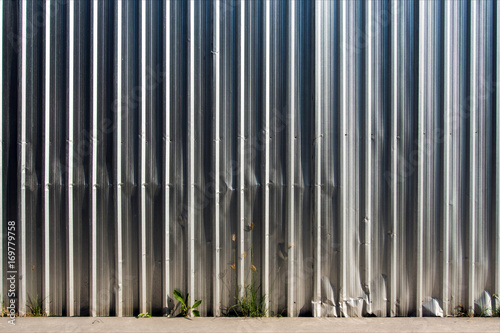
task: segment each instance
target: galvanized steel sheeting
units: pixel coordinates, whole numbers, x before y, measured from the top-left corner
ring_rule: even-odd
[[[495,1],[83,1],[46,0],[42,1],[3,1],[0,5],[1,79],[0,176],[1,268],[0,298],[7,301],[7,221],[16,221],[18,229],[19,311],[25,314],[28,298],[43,297],[49,315],[131,316],[140,312],[164,313],[174,308],[173,288],[191,293],[192,299],[202,299],[201,314],[219,316],[251,282],[258,285],[272,314],[328,316],[395,316],[456,314],[460,304],[467,311],[500,304],[492,295],[500,295],[500,176],[499,3]]]

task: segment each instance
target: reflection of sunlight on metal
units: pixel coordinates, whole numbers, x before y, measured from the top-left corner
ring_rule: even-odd
[[[30,294],[42,294],[53,314],[81,314],[130,316],[138,305],[142,312],[170,312],[172,289],[177,288],[199,294],[202,314],[216,314],[252,281],[259,285],[273,314],[301,315],[382,316],[453,314],[460,304],[462,311],[490,314],[484,309],[496,301],[500,286],[500,257],[491,256],[500,246],[500,236],[492,236],[500,227],[500,183],[495,166],[500,162],[498,62],[498,7],[494,2],[368,1],[70,1],[0,1],[2,37],[0,155],[2,170],[0,181],[1,221],[20,219],[20,301]]]

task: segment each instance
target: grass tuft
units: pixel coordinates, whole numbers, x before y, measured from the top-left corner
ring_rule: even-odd
[[[44,301],[44,299],[42,299],[37,296],[33,299],[29,296],[27,305],[29,312],[27,316],[37,317],[41,317],[45,316]]]

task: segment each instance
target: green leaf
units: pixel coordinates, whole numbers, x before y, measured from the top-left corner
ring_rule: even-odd
[[[179,290],[175,289],[174,292],[174,297],[180,302],[184,305],[186,304],[182,296],[182,295]]]
[[[188,305],[189,303],[189,293],[186,294],[185,304],[189,307]]]
[[[200,314],[198,310],[194,310],[192,311],[194,316],[195,317],[200,317]]]
[[[197,303],[196,301],[192,307],[194,309],[198,307],[202,302],[202,300],[198,300]]]

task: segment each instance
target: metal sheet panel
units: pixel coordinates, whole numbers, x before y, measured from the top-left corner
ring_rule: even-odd
[[[157,315],[177,312],[174,288],[204,301],[199,309],[204,316],[221,316],[251,284],[258,288],[271,315],[304,316],[440,316],[498,306],[500,267],[500,186],[499,3],[495,1],[372,1],[116,0],[72,1],[62,0],[4,1],[0,4],[0,114],[0,151],[1,301],[7,301],[8,221],[17,222],[18,310],[23,315],[31,298],[43,298],[47,315],[90,316],[131,316],[145,311]]]

